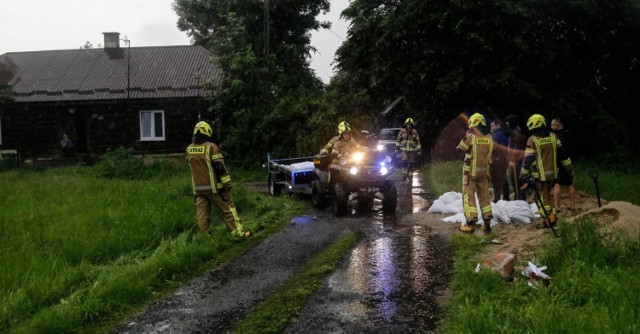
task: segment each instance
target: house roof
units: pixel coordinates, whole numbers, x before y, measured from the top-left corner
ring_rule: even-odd
[[[162,46],[160,47],[127,47],[23,52],[13,52],[0,55],[0,66],[9,71],[9,84],[16,102],[36,102],[75,101],[127,99],[127,87],[130,86],[130,99],[193,97],[205,95],[198,86],[210,79],[216,81],[221,79],[221,69],[210,62],[211,53],[201,46]],[[129,65],[130,71],[129,86],[127,80],[127,69]]]

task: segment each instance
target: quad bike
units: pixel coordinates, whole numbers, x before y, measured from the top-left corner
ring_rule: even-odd
[[[393,181],[386,179],[393,173],[393,167],[390,163],[391,157],[381,152],[374,151],[346,153],[338,156],[333,155],[319,156],[313,162],[317,166],[315,173],[317,177],[311,181],[311,197],[313,206],[319,209],[325,209],[330,202],[333,207],[334,216],[342,216],[346,214],[348,209],[348,203],[353,200],[357,200],[360,210],[369,210],[375,198],[382,200],[382,211],[386,213],[395,212],[397,204],[397,190]]]

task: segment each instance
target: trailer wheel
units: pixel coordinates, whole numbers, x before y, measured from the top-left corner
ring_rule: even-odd
[[[320,180],[313,180],[311,183],[312,188],[311,193],[312,206],[318,209],[322,210],[326,208],[328,204],[327,197],[324,188],[324,186]]]
[[[384,185],[382,190],[383,190],[384,199],[382,201],[382,211],[385,213],[392,213],[396,211],[397,203],[397,190],[394,182],[387,180]]]
[[[282,185],[280,185],[276,183],[274,175],[269,175],[268,181],[269,189],[269,193],[273,196],[278,197],[276,196],[280,196],[281,193]]]
[[[333,211],[335,216],[342,216],[346,215],[348,202],[347,194],[342,184],[338,183],[334,186],[333,193]]]

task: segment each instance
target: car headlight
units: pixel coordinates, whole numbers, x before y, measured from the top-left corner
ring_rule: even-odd
[[[353,162],[354,161],[356,163],[360,163],[362,160],[364,156],[365,155],[361,152],[357,152],[352,155]]]
[[[377,150],[380,151],[385,151],[385,146],[381,144],[378,144],[377,146]]]
[[[358,168],[356,167],[352,167],[350,168],[350,172],[352,175],[356,175],[358,172]]]

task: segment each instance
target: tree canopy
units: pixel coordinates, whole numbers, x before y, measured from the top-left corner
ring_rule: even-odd
[[[640,120],[636,111],[640,101],[633,91],[640,80],[638,58],[640,38],[640,2],[635,0],[603,1],[496,0],[492,1],[458,0],[454,1],[432,0],[353,0],[342,15],[352,22],[347,39],[337,52],[339,79],[332,83],[341,91],[364,91],[372,100],[372,104],[381,106],[398,96],[406,97],[405,113],[418,119],[420,128],[430,136],[436,136],[445,123],[453,119],[460,113],[476,108],[486,109],[490,116],[502,117],[512,113],[520,115],[523,122],[532,113],[541,113],[549,119],[560,115],[571,128],[589,130],[580,131],[578,141],[584,144],[576,150],[583,154],[607,152],[612,150],[637,148],[637,143],[630,142],[634,125]]]
[[[347,120],[358,128],[373,128],[379,111],[400,96],[404,97],[399,118],[414,117],[425,141],[434,138],[461,113],[482,110],[491,118],[517,114],[522,127],[532,113],[544,114],[549,124],[552,117],[561,117],[581,145],[573,150],[582,155],[610,153],[620,156],[633,152],[639,155],[639,140],[633,135],[639,120],[640,95],[635,92],[640,82],[640,0],[575,0],[562,2],[547,0],[352,0],[342,14],[351,23],[346,40],[336,54],[337,74],[326,89],[309,67],[310,55],[314,50],[310,43],[310,31],[330,26],[317,20],[317,14],[329,10],[329,0],[258,1],[254,0],[175,0],[174,7],[179,16],[178,26],[189,33],[195,43],[212,50],[215,61],[225,73],[223,81],[208,83],[213,93],[210,110],[220,127],[225,145],[248,159],[262,157],[267,151],[279,156],[310,154],[333,134],[338,121]]]
[[[237,159],[241,159],[240,155],[248,160],[263,158],[268,151],[277,156],[308,154],[317,143],[307,135],[314,130],[313,121],[325,109],[320,99],[325,87],[309,67],[310,55],[314,50],[310,44],[310,31],[328,25],[315,19],[319,13],[329,10],[329,0],[256,1],[178,0],[173,5],[179,17],[178,26],[192,37],[195,43],[204,46],[213,52],[215,61],[225,73],[223,81],[208,83],[213,93],[211,111],[221,130],[225,146],[232,147]]]

